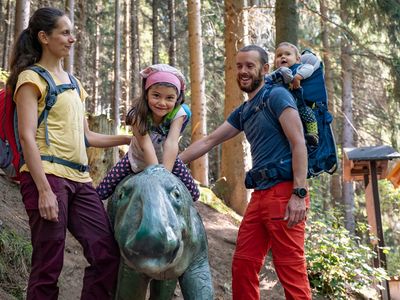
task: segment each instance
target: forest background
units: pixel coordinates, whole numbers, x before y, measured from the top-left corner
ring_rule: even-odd
[[[179,0],[130,0],[100,1],[70,0],[38,1],[0,0],[0,69],[3,80],[9,67],[9,58],[15,36],[26,26],[30,15],[36,8],[50,5],[65,10],[73,21],[77,40],[70,58],[65,61],[65,67],[81,80],[90,97],[85,103],[91,126],[109,133],[127,132],[124,117],[134,98],[140,94],[139,70],[151,64],[168,63],[182,70],[188,81],[187,101],[190,105],[193,113],[191,125],[185,132],[181,142],[182,149],[219,126],[233,109],[245,100],[236,83],[235,70],[235,53],[241,47],[252,42],[268,50],[272,69],[275,44],[285,40],[298,45],[300,49],[312,49],[324,62],[330,110],[334,116],[333,128],[336,139],[339,157],[343,158],[343,148],[384,145],[398,149],[400,133],[400,4],[398,0],[288,0],[268,1],[247,0],[203,1]],[[368,232],[364,182],[344,182],[341,165],[333,176],[325,174],[309,181],[312,204],[307,245],[310,277],[313,287],[321,293],[337,299],[348,293],[357,294],[386,278],[400,276],[400,192],[394,189],[389,181],[379,180],[379,187],[387,263],[386,270],[371,267],[375,256],[373,244],[376,239]],[[248,146],[242,134],[236,138],[214,149],[207,155],[191,164],[192,174],[202,185],[211,187],[220,198],[237,213],[243,214],[251,192],[243,188],[244,174],[251,166]],[[94,176],[95,182],[112,165],[118,154],[115,150],[111,159],[96,158],[100,163]]]

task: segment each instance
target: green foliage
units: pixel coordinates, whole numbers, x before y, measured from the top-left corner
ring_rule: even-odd
[[[351,236],[347,230],[343,227],[341,219],[335,211],[332,210],[323,212],[317,211],[313,216],[308,228],[305,248],[308,266],[308,273],[311,286],[317,294],[325,296],[328,299],[348,299],[351,295],[360,294],[369,289],[373,289],[373,286],[386,278],[386,273],[384,269],[380,268],[372,268],[372,262],[375,254],[370,247],[362,244],[358,237]],[[360,224],[358,231],[368,231],[367,226]]]
[[[0,227],[0,287],[7,292],[19,299],[23,298],[23,285],[21,281],[25,281],[28,274],[28,267],[30,264],[30,259],[32,251],[30,241],[22,237],[16,233],[6,228]]]
[[[388,248],[387,259],[387,271],[390,276],[400,276],[400,189],[394,189],[393,185],[387,180],[380,180],[379,184],[381,211],[383,223],[384,237],[385,244]]]

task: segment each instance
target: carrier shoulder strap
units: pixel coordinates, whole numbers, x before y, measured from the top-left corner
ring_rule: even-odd
[[[252,105],[250,113],[249,111],[245,117],[243,113],[245,103],[251,105],[251,102],[247,101],[248,102],[243,103],[239,111],[240,117],[241,128],[243,128],[245,122],[252,116],[258,112],[263,110],[267,104],[271,91],[274,85],[275,84],[269,83],[265,83],[265,84],[270,86],[264,87],[263,88],[264,90],[261,95],[261,100],[258,105]]]

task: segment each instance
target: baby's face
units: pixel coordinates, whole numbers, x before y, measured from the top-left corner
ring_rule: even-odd
[[[285,45],[283,45],[278,48],[275,53],[275,66],[276,68],[283,67],[290,67],[295,64],[300,62],[300,57],[298,57],[296,51],[293,47]]]

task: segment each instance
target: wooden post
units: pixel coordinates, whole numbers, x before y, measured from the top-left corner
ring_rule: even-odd
[[[377,236],[379,239],[378,243],[379,245],[378,250],[378,255],[379,263],[385,270],[387,269],[386,256],[382,249],[385,247],[383,233],[382,224],[379,194],[377,170],[376,161],[372,160],[370,163],[370,168],[371,180],[373,199],[374,203],[375,219],[376,224]],[[390,300],[390,295],[389,284],[387,280],[384,281],[385,290],[382,290],[381,292],[383,299],[387,299]]]

